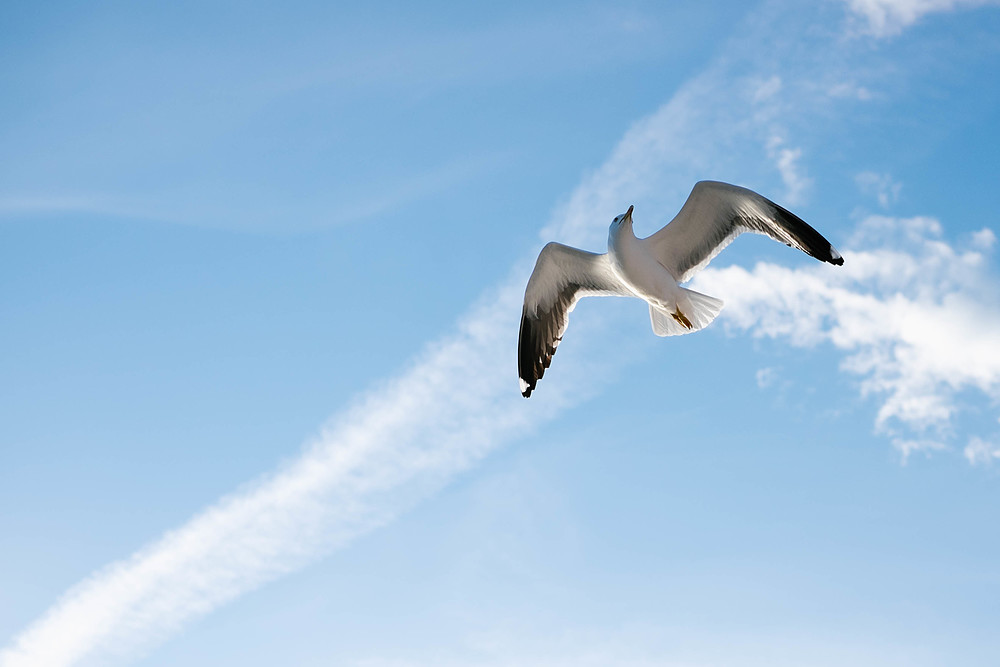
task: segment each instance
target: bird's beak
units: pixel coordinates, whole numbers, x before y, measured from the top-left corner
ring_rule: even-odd
[[[631,204],[625,215],[625,220],[630,220],[633,211],[633,207]]]

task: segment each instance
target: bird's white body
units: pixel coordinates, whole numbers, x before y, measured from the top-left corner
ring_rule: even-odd
[[[608,257],[612,269],[621,282],[633,292],[635,296],[643,299],[655,307],[670,312],[683,311],[687,300],[673,275],[654,257],[645,243],[633,234],[631,208],[628,214],[616,218],[609,227],[608,246]]]

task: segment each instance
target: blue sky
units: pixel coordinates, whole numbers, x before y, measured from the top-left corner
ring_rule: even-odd
[[[0,309],[0,665],[331,664],[370,667],[441,665],[990,665],[999,651],[996,508],[1000,499],[1000,294],[997,252],[1000,11],[981,2],[853,0],[822,3],[558,4],[485,7],[214,4],[5,4],[0,11]],[[845,267],[822,266],[765,238],[740,238],[693,285],[727,301],[722,317],[706,331],[672,340],[653,337],[643,303],[603,299],[581,303],[553,365],[529,402],[519,396],[514,355],[521,294],[535,254],[551,238],[600,251],[610,219],[634,203],[637,232],[649,234],[673,216],[695,181],[706,177],[750,186],[800,214],[845,253]]]

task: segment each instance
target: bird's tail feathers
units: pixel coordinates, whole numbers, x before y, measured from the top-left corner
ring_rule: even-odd
[[[690,307],[681,307],[676,314],[650,305],[650,315],[653,331],[658,336],[670,336],[686,334],[702,329],[712,322],[721,311],[724,304],[722,300],[691,290],[681,288],[690,303]]]

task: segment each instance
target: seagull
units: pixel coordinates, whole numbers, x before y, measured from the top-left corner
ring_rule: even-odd
[[[518,343],[518,371],[522,396],[529,397],[549,365],[568,325],[568,316],[580,298],[587,296],[618,296],[643,298],[648,304],[653,332],[658,336],[674,336],[698,331],[711,323],[722,309],[723,300],[678,286],[688,281],[742,232],[763,234],[827,263],[843,265],[843,257],[819,232],[788,210],[749,189],[716,181],[697,182],[682,208],[673,220],[648,238],[636,238],[632,226],[633,206],[613,220],[609,228],[608,253],[600,254],[584,251],[555,242],[548,243],[540,253],[526,287]]]

